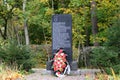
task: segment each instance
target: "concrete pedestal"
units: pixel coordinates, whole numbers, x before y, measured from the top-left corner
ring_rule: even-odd
[[[78,67],[77,61],[72,61],[70,64],[71,71],[77,71]]]

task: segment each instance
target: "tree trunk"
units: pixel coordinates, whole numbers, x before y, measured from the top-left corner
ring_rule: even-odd
[[[8,20],[6,19],[5,18],[4,30],[4,39],[7,39],[7,24]]]
[[[4,19],[5,23],[4,21],[4,33],[0,28],[0,33],[4,40],[5,39],[6,41],[7,37],[7,24],[8,20],[6,19]]]
[[[96,15],[96,2],[93,0],[92,0],[91,5],[91,16],[92,28],[92,32],[94,36],[98,33],[97,18]],[[99,44],[96,40],[94,43],[94,46],[99,46]]]
[[[29,45],[29,39],[28,30],[26,18],[24,18],[24,27],[25,37],[26,45]],[[23,0],[23,13],[25,13],[26,1],[28,0]]]
[[[4,36],[2,30],[0,28],[0,33],[4,40]]]
[[[21,44],[20,41],[20,37],[18,31],[19,33],[18,27],[19,27],[18,23],[14,28],[14,29],[16,36],[16,38],[19,46]],[[18,15],[16,18],[16,21],[18,21]]]
[[[90,46],[89,45],[90,39],[89,41],[90,37],[88,29],[88,27],[85,27],[86,41],[85,44],[86,46]]]

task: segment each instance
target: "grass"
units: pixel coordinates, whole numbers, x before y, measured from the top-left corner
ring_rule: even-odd
[[[24,72],[22,72],[18,70],[15,66],[13,67],[6,66],[5,64],[1,63],[0,66],[0,80],[24,80],[24,78],[23,73],[26,73]],[[107,75],[106,73],[102,74],[104,73],[98,73],[95,75],[95,79],[93,80],[120,80],[120,75],[117,75],[115,74],[113,69],[111,68],[110,67],[112,75]],[[86,80],[91,80],[90,74],[85,75],[86,79],[85,77]]]
[[[102,73],[97,73],[95,77],[95,80],[120,80],[120,75],[116,75],[113,69],[114,68],[110,68],[112,75],[109,75],[105,73],[104,74]]]
[[[23,80],[24,77],[23,76],[20,72],[19,70],[14,67],[9,67],[2,63],[0,65],[0,80],[15,80],[20,79],[18,80]]]
[[[120,76],[118,75],[116,75],[116,78],[111,75],[103,74],[98,74],[96,75],[94,80],[120,80]]]

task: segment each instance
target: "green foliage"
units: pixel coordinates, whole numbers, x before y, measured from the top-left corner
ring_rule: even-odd
[[[120,49],[120,32],[119,34],[120,30],[120,22],[119,21],[120,19],[119,19],[117,20],[116,20],[114,25],[108,29],[107,33],[106,34],[107,39],[109,39],[105,42],[105,46],[113,46],[119,49]]]
[[[16,15],[17,17],[19,12],[18,11],[20,7],[22,1],[14,0],[1,0],[0,5],[0,33],[4,40],[5,39],[6,39],[10,36],[7,36],[11,33],[7,31],[9,31],[9,27],[12,27],[13,26],[12,22],[12,19],[16,17]],[[11,21],[9,24],[10,19]],[[12,26],[10,26],[11,24]]]
[[[22,2],[23,1],[15,0],[8,0],[5,2],[4,0],[3,3],[0,3],[0,17],[4,19],[10,19],[17,14],[14,13],[15,9],[16,8],[20,8],[20,6]]]
[[[91,56],[92,59],[91,60],[92,64],[96,66],[100,66],[104,67],[111,66],[112,65],[111,60],[112,59],[117,57],[117,54],[112,51],[108,50],[105,49],[107,48],[96,48],[94,49],[93,50]]]
[[[43,42],[45,38],[44,37],[43,29],[41,25],[39,28],[39,25],[34,24],[30,24],[29,29],[30,34],[29,35],[31,40],[29,41],[33,44],[38,44],[42,43],[42,40]],[[39,36],[38,34],[39,32]],[[37,27],[37,28],[36,29],[36,27]]]
[[[94,48],[91,53],[90,56],[91,57],[90,61],[92,66],[96,67],[100,67],[101,69],[101,67],[105,69],[107,73],[108,72],[109,72],[110,69],[108,68],[113,67],[114,70],[115,68],[115,72],[118,73],[119,73],[119,68],[120,66],[118,67],[116,66],[120,65],[120,64],[119,59],[120,61],[119,54],[119,53],[114,50],[114,47],[108,48],[104,47],[100,47],[98,48]]]
[[[1,45],[0,48],[0,60],[1,60],[7,64],[10,65],[14,65],[15,64],[19,67],[17,68],[23,69],[28,71],[28,70],[32,68],[34,62],[32,60],[32,54],[29,48],[30,47],[19,45],[18,46],[14,40],[12,41],[8,41],[5,43],[3,44],[5,45]]]
[[[93,49],[92,53],[91,54],[91,63],[93,66],[102,67],[104,68],[107,73],[111,73],[110,68],[111,66],[114,69],[115,73],[118,73],[116,74],[120,73],[120,61],[119,63],[120,59],[120,35],[119,33],[120,29],[120,25],[119,27],[120,23],[119,21],[120,19],[118,15],[117,17],[118,11],[116,15],[115,11],[116,12],[118,8],[114,6],[116,6],[118,4],[114,5],[111,4],[115,4],[111,2],[110,4],[107,4],[101,3],[105,5],[98,8],[99,9],[98,12],[99,13],[98,16],[99,23],[98,24],[99,27],[102,26],[104,27],[99,28],[100,32],[99,35],[106,38],[106,40],[104,42],[104,47],[100,48],[97,48]],[[110,13],[106,13],[105,11],[106,10]],[[106,6],[106,8],[101,8],[105,6]],[[110,14],[108,15],[102,15],[104,14]],[[108,1],[105,2],[109,3]],[[113,25],[108,25],[111,24]],[[112,17],[112,21],[111,19]],[[106,23],[107,21],[107,25]],[[112,7],[114,8],[111,8]],[[104,18],[101,18],[102,17]]]
[[[35,53],[34,57],[34,61],[37,62],[35,66],[34,64],[34,67],[41,68],[45,68],[46,67],[47,55],[46,56],[45,52],[41,51],[36,53]]]
[[[53,0],[53,6],[52,4],[52,0],[28,0],[26,3],[26,11],[23,16],[22,6],[23,8],[23,2],[19,0],[7,0],[7,5],[8,3],[10,9],[7,9],[7,6],[3,6],[3,1],[1,1],[0,10],[0,15],[1,17],[6,16],[4,17],[9,18],[10,22],[8,20],[8,26],[12,27],[12,26],[16,27],[17,25],[19,31],[17,32],[22,32],[23,34],[23,21],[24,17],[26,19],[29,31],[30,42],[33,44],[40,44],[45,42],[45,40],[50,41],[51,41],[51,18],[52,14],[71,14],[73,19],[73,42],[74,44],[72,45],[77,45],[79,41],[82,45],[86,46],[86,45],[88,46],[93,44],[95,40],[98,40],[102,45],[105,40],[106,40],[105,33],[106,29],[112,25],[118,14],[119,8],[119,0],[111,0],[113,1],[105,0],[95,0],[97,4],[97,10],[96,10],[98,26],[99,28],[99,33],[95,39],[93,35],[92,37],[91,25],[91,21],[90,4],[91,0],[85,0],[87,1],[81,0]],[[2,24],[5,24],[3,18],[1,18],[0,21],[0,27],[1,27],[5,26]],[[23,35],[19,34],[19,36],[25,36]],[[5,30],[2,28],[0,28],[4,30],[2,32]],[[8,31],[8,35],[9,37],[9,33]],[[12,9],[12,11],[9,10]],[[11,32],[13,31],[14,33],[13,29]],[[16,18],[17,16],[17,20]],[[43,30],[44,28],[44,32]],[[65,3],[67,4],[64,4]],[[55,9],[52,9],[53,8]],[[43,36],[44,35],[46,36]]]
[[[53,13],[52,9],[49,8],[49,6],[48,2],[47,2],[43,0],[44,1],[34,0],[29,2],[28,1],[26,8],[27,15],[24,17],[27,17],[28,21],[29,33],[30,35],[29,36],[31,40],[29,41],[33,44],[40,44],[45,42],[46,39],[48,41],[52,39],[50,37],[51,35],[51,28],[50,24],[51,16]]]
[[[31,0],[27,0],[26,5],[26,11],[24,14],[22,9],[23,5],[23,1],[21,0],[6,0],[8,4],[3,4],[5,0],[1,0],[0,3],[0,26],[1,32],[4,32],[5,28],[4,27],[5,23],[9,28],[7,28],[8,33],[8,38],[16,38],[20,44],[24,44],[24,40],[23,19],[27,20],[27,24],[29,32],[29,36],[31,44],[41,44],[47,42],[51,43],[51,16],[56,13],[60,14],[71,14],[72,16],[72,20],[73,28],[72,26],[73,36],[73,47],[75,47],[79,45],[83,47],[93,45],[94,41],[98,40],[97,41],[102,45],[103,45],[105,41],[105,44],[106,47],[93,50],[91,55],[92,59],[92,62],[93,66],[97,66],[108,67],[114,66],[112,67],[118,66],[115,69],[119,67],[119,60],[118,55],[120,58],[120,33],[119,35],[120,27],[120,23],[118,17],[120,17],[119,13],[120,9],[119,2],[120,4],[120,0],[95,0],[97,4],[96,10],[97,20],[97,24],[99,29],[99,33],[95,36],[92,35],[91,26],[92,28],[91,21],[91,8],[90,4],[91,0]],[[16,43],[12,42],[7,42],[1,44],[0,49],[0,58],[7,63],[11,64],[16,63],[20,66],[18,67],[26,68],[33,65],[31,60],[33,60],[37,62],[35,63],[42,64],[40,63],[45,64],[47,53],[42,50],[35,52],[33,59],[31,59],[32,55],[31,54],[31,50],[26,46],[21,46],[23,45],[18,46]],[[7,18],[8,22],[6,24],[4,18]],[[53,5],[52,6],[52,1],[53,1]],[[11,36],[11,34],[15,34]],[[117,22],[116,23],[116,24],[113,23]],[[53,7],[54,9],[51,8]]]
[[[34,55],[33,60],[37,63],[33,66],[39,68],[40,67],[41,68],[45,68],[46,67],[46,63],[48,59],[49,51],[50,46],[48,45],[34,45],[34,48],[32,48],[34,52]]]
[[[119,21],[120,19],[118,18],[111,27],[106,30],[106,35],[105,35],[107,39],[106,43],[105,41],[104,43],[104,47],[101,47],[93,49],[91,55],[90,54],[91,58],[91,64],[94,66],[101,67],[105,68],[106,72],[110,73],[111,71],[110,72],[110,67],[112,67],[114,69],[115,73],[119,73],[120,71],[120,61],[119,63],[120,59],[120,33],[119,35],[120,27],[120,23]]]

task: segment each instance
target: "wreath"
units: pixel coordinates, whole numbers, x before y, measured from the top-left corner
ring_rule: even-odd
[[[53,62],[53,69],[56,76],[59,77],[65,76],[66,72],[68,75],[70,72],[70,67],[68,62],[66,58],[67,58],[67,54],[62,50],[64,49],[59,49],[57,53],[54,55]]]

